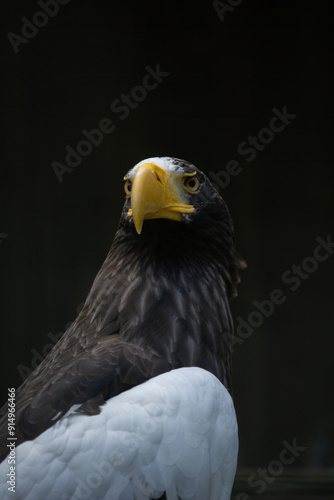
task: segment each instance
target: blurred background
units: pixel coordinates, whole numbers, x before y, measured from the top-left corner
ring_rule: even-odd
[[[1,396],[5,403],[7,387],[17,387],[46,354],[76,316],[111,245],[123,203],[123,175],[137,162],[149,156],[175,156],[193,162],[217,185],[233,216],[238,251],[248,263],[232,307],[236,326],[244,321],[253,332],[233,347],[234,401],[240,426],[240,470],[252,474],[278,460],[286,442],[303,447],[292,464],[284,466],[284,474],[296,469],[334,474],[333,335],[333,300],[334,242],[333,161],[333,56],[330,41],[332,26],[330,1],[275,0],[181,1],[61,0],[12,2],[2,9],[2,138],[0,236],[1,352],[2,359]],[[267,316],[253,302],[269,301],[274,290],[281,291],[282,304],[267,305]],[[89,143],[83,132],[99,128],[102,120],[110,132],[95,136],[96,145]],[[238,164],[238,175],[226,176],[231,160]],[[70,150],[72,165],[66,164],[66,156]],[[261,488],[250,487],[250,494]]]

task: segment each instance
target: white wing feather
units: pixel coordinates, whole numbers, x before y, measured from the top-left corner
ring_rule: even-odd
[[[65,417],[34,440],[23,443],[16,450],[16,494],[8,491],[7,474],[10,470],[6,459],[0,466],[0,498],[20,500],[79,500],[83,499],[142,500],[160,497],[166,490],[168,500],[228,500],[230,496],[236,469],[238,446],[237,423],[233,402],[228,392],[215,376],[201,368],[182,368],[161,375],[111,399],[102,407],[100,415],[90,416],[73,413]]]

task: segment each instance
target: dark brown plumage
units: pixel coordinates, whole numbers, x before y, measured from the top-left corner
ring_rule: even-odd
[[[159,374],[182,366],[199,366],[211,372],[231,391],[231,338],[233,327],[228,300],[235,295],[239,264],[235,256],[233,229],[229,213],[225,203],[202,172],[184,160],[170,159],[182,173],[196,173],[200,186],[198,193],[189,196],[195,209],[194,213],[181,215],[181,221],[162,219],[146,220],[141,234],[137,234],[132,218],[128,214],[131,204],[131,197],[126,198],[118,230],[110,251],[95,280],[82,311],[48,356],[16,392],[17,445],[26,440],[33,439],[67,413],[73,405],[80,405],[77,411],[95,415],[104,401]],[[0,425],[2,443],[6,438],[6,406],[3,407]],[[1,458],[5,457],[7,452],[3,444]]]

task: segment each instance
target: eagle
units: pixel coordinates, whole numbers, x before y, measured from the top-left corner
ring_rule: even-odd
[[[15,432],[8,433],[8,404],[3,405],[0,415],[1,458],[0,472],[1,478],[0,497],[27,500],[72,500],[79,499],[142,500],[154,499],[179,500],[224,500],[230,498],[236,470],[238,449],[238,426],[231,393],[231,345],[233,337],[233,323],[230,310],[230,299],[235,296],[242,261],[236,256],[233,225],[227,206],[203,172],[187,161],[170,157],[152,157],[137,163],[124,177],[125,201],[118,228],[108,255],[96,277],[81,312],[49,354],[16,391],[11,400],[15,405],[14,422]]]

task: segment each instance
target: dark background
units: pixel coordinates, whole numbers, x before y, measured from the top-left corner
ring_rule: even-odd
[[[273,289],[281,289],[287,298],[244,343],[234,346],[234,396],[240,430],[240,466],[266,465],[279,457],[285,439],[307,448],[290,467],[334,467],[333,356],[333,255],[306,278],[295,292],[281,280],[283,273],[313,254],[319,236],[325,239],[333,232],[333,89],[330,35],[332,30],[331,1],[243,1],[221,21],[211,1],[160,2],[71,0],[30,40],[15,53],[6,35],[10,32],[21,35],[24,15],[30,20],[40,8],[36,1],[12,2],[2,6],[3,71],[1,195],[0,229],[2,401],[6,401],[6,388],[20,385],[25,370],[30,370],[53,344],[47,334],[62,332],[75,317],[107,253],[116,230],[124,196],[122,177],[135,163],[149,156],[175,156],[193,162],[212,179],[210,172],[220,173],[230,160],[238,160],[243,169],[221,193],[230,208],[235,226],[238,250],[248,263],[233,308],[234,317],[246,319],[255,308],[252,301],[268,299]],[[54,160],[64,164],[67,144],[74,148],[83,138],[82,129],[95,129],[102,118],[111,118],[116,128],[60,183],[51,165]],[[158,63],[169,75],[123,120],[109,108],[113,101],[142,83],[148,65],[154,69]],[[273,108],[298,116],[251,161],[237,152],[240,143],[269,125]]]

